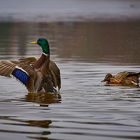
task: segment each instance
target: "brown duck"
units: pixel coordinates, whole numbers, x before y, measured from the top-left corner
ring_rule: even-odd
[[[118,73],[115,75],[113,75],[109,73],[107,74],[102,82],[106,82],[107,85],[113,85],[111,84],[116,85],[131,86],[139,86],[139,79],[140,73],[133,72],[129,72],[126,71]]]
[[[47,40],[43,38],[40,38],[36,41],[38,42],[30,42],[33,44],[37,44],[41,47],[42,51],[42,53],[39,59],[37,59],[34,57],[23,58],[18,60],[19,61],[0,61],[0,75],[3,76],[10,77],[14,77],[19,80],[22,84],[24,84],[28,91],[29,92],[35,93],[42,92],[54,92],[58,91],[56,89],[57,87],[59,91],[61,87],[61,82],[60,71],[58,67],[54,62],[50,60],[50,51],[49,44]]]

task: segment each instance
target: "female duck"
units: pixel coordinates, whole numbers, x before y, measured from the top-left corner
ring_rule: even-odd
[[[106,82],[107,85],[113,84],[114,85],[132,86],[139,86],[139,79],[140,73],[133,72],[129,72],[126,71],[122,72],[121,72],[115,75],[110,74],[110,73],[107,74],[102,82]]]
[[[58,87],[58,91],[61,87],[61,82],[60,71],[56,64],[52,61],[50,59],[50,51],[49,44],[47,40],[43,38],[40,38],[36,41],[38,42],[32,42],[32,44],[37,44],[41,47],[42,51],[42,53],[39,59],[37,59],[34,57],[23,58],[18,60],[19,61],[0,61],[0,74],[1,76],[12,77],[12,76],[19,80],[20,82],[24,84],[28,91],[29,92],[56,92],[56,88]]]

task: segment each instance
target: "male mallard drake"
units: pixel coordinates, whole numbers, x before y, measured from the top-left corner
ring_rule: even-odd
[[[38,42],[32,42],[32,44],[37,44],[41,47],[42,51],[42,54],[39,59],[37,59],[34,57],[24,58],[20,59],[17,61],[0,61],[0,74],[1,76],[12,77],[12,76],[19,80],[20,82],[24,84],[28,91],[29,92],[37,93],[38,92],[56,92],[56,88],[58,87],[58,91],[61,87],[61,82],[60,71],[56,64],[52,61],[50,59],[50,51],[49,44],[47,40],[43,38],[40,38],[36,41]]]
[[[139,79],[140,73],[133,72],[129,72],[126,71],[118,73],[115,75],[113,75],[109,73],[107,74],[102,82],[106,82],[106,84],[120,85],[129,86],[139,86]]]

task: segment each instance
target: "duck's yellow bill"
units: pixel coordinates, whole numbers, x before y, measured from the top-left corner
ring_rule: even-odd
[[[29,43],[33,44],[37,44],[37,42],[35,41]]]

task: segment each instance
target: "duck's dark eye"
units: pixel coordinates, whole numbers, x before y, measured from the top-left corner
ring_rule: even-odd
[[[37,43],[40,45],[42,41],[41,39],[38,39]]]

